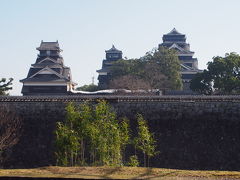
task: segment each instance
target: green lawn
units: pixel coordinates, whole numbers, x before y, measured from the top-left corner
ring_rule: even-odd
[[[111,178],[124,179],[153,179],[186,180],[194,179],[198,180],[203,179],[240,179],[240,172],[234,171],[204,171],[182,170],[169,169],[157,168],[152,168],[130,167],[65,167],[49,166],[51,167],[46,167],[31,169],[0,169],[0,176],[10,176],[33,177],[53,177],[70,178],[103,179]]]

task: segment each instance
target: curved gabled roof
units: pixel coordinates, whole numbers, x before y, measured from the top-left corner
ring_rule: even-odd
[[[174,43],[173,42],[172,46],[169,47],[169,49],[176,49],[179,53],[186,54],[194,54],[194,52],[181,48],[178,44]]]
[[[45,42],[41,41],[40,47],[36,48],[36,49],[40,51],[41,50],[57,50],[62,51],[59,46],[59,45],[58,41],[54,42]]]
[[[104,51],[107,53],[122,53],[122,51],[121,51],[117,49],[116,49],[114,45],[113,44],[111,49]]]

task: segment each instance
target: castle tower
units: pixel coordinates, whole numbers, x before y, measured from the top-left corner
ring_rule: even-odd
[[[112,45],[112,48],[108,50],[104,51],[106,52],[106,59],[103,60],[102,65],[102,69],[98,70],[97,71],[99,75],[98,77],[99,83],[98,85],[100,89],[106,89],[108,88],[108,84],[110,79],[110,73],[109,75],[110,68],[116,60],[122,59],[122,51],[116,49],[114,45]]]
[[[198,69],[198,60],[197,58],[193,58],[194,52],[190,51],[190,46],[187,42],[186,44],[186,38],[185,34],[182,34],[180,33],[174,28],[172,31],[167,34],[164,34],[162,39],[163,41],[163,43],[159,44],[159,47],[164,46],[162,47],[167,47],[167,48],[176,50],[178,54],[178,57],[180,61],[181,65],[181,74],[183,82],[184,88],[183,86],[183,90],[189,90],[190,80],[193,79],[194,75],[199,72],[203,72],[202,71]]]
[[[36,60],[35,64],[32,64],[27,76],[28,77],[19,81],[23,83],[22,94],[25,95],[62,95],[66,94],[73,89],[76,84],[72,82],[72,80],[70,68],[64,65],[64,61],[60,53],[62,50],[60,49],[58,41],[56,42],[45,42],[41,41],[40,47],[36,48],[39,52],[38,56]]]

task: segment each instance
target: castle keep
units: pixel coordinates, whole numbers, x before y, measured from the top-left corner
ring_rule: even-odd
[[[173,49],[177,51],[179,60],[180,60],[181,66],[181,74],[183,82],[184,87],[183,88],[184,90],[188,90],[189,88],[190,82],[193,78],[195,74],[202,71],[198,69],[198,60],[197,58],[193,58],[194,52],[190,50],[190,44],[186,43],[186,38],[185,34],[182,34],[180,33],[174,28],[172,31],[167,34],[164,34],[162,38],[163,42],[164,43],[159,44],[159,47],[166,47],[170,49]]]
[[[60,54],[61,50],[58,42],[45,42],[41,41],[40,47],[36,48],[39,52],[38,56],[35,63],[31,65],[31,67],[26,78],[19,81],[23,83],[22,94],[25,95],[60,95],[67,94],[67,92],[72,90],[76,84],[72,81],[71,72],[69,67],[65,66],[63,58]]]

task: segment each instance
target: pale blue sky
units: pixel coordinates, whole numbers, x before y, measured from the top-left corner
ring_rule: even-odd
[[[175,27],[178,31],[187,35],[187,41],[191,46],[191,50],[195,51],[195,55],[199,60],[199,68],[204,69],[207,62],[212,60],[212,57],[218,55],[222,56],[228,52],[240,52],[240,0],[148,0],[44,0],[0,0],[0,50],[1,54],[0,63],[1,68],[0,73],[0,77],[14,77],[14,88],[10,93],[13,95],[20,95],[22,85],[19,80],[25,78],[31,65],[35,62],[38,53],[36,49],[40,44],[41,40],[48,41],[53,41],[58,40],[63,51],[62,55],[65,61],[65,65],[69,66],[72,72],[73,80],[80,85],[86,84],[90,84],[93,75],[95,78],[95,83],[97,83],[97,75],[96,70],[101,68],[102,59],[105,57],[105,50],[110,49],[113,43],[118,49],[123,51],[124,56],[131,58],[138,58],[162,42],[162,35],[169,32]]]

